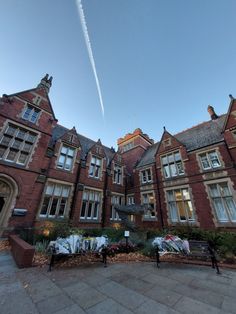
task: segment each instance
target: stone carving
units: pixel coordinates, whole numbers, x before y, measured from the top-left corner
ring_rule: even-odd
[[[1,181],[0,182],[0,195],[3,196],[8,196],[10,193],[10,188],[5,182]]]

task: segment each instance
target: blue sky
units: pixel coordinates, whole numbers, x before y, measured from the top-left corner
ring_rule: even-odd
[[[210,103],[218,114],[226,113],[229,103],[229,93],[236,97],[236,21],[235,17],[236,7],[236,0],[86,0],[82,1],[105,108],[105,118],[103,119],[94,77],[89,60],[76,5],[74,0],[0,0],[0,93],[8,94],[35,87],[46,73],[53,76],[53,85],[49,94],[56,116],[61,124],[69,128],[75,126],[78,132],[96,141],[99,137],[106,146],[115,146],[117,139],[139,127],[157,142],[161,138],[164,125],[173,134],[209,119],[207,107]]]

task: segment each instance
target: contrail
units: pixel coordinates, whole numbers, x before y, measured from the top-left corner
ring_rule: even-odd
[[[88,53],[89,57],[89,58],[94,75],[96,83],[98,93],[101,107],[102,113],[104,118],[104,108],[101,91],[99,82],[96,69],[95,63],[92,50],[91,44],[89,36],[87,27],[84,13],[81,0],[76,0],[76,3],[80,20],[82,27],[83,32]]]

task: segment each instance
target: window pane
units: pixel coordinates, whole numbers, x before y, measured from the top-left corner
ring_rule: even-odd
[[[99,218],[98,217],[99,204],[97,201],[94,205],[94,209],[93,218],[95,219]]]
[[[178,153],[177,151],[174,155],[175,161],[180,161],[181,159],[179,151]]]
[[[65,160],[66,157],[64,155],[60,155],[57,166],[61,168],[65,167],[64,166]]]
[[[28,133],[30,134],[27,134],[26,140],[31,143],[35,143],[34,142],[36,138],[36,135],[33,135],[32,133]]]
[[[170,176],[170,170],[168,165],[164,166],[164,174],[166,178],[169,178]]]
[[[89,200],[92,201],[94,200],[94,193],[95,192],[91,191],[89,193]]]
[[[173,191],[167,191],[167,197],[169,201],[174,201],[175,200],[174,196]]]
[[[55,216],[56,211],[58,203],[58,199],[56,198],[53,199],[53,200],[49,214],[49,216]]]
[[[168,162],[170,163],[174,162],[174,155],[172,154],[167,156],[168,158]]]
[[[81,213],[80,217],[81,215],[81,217],[85,217],[86,210],[86,206],[87,202],[84,200],[82,204]]]
[[[17,134],[17,138],[19,138],[23,140],[25,138],[26,132],[20,129]]]
[[[99,166],[101,165],[101,159],[97,158],[96,159],[96,165]]]
[[[66,146],[62,146],[61,151],[62,154],[67,154],[67,152],[68,148]]]
[[[142,181],[145,182],[147,181],[146,172],[147,171],[143,171],[142,174]]]
[[[182,189],[183,197],[184,200],[186,200],[190,199],[190,197],[188,189]]]
[[[69,195],[70,187],[63,187],[62,196],[64,197],[68,197]]]
[[[88,208],[87,218],[91,218],[92,212],[92,206],[93,204],[94,203],[90,202],[89,201]]]
[[[228,187],[227,183],[222,183],[218,186],[220,186],[220,188],[222,196],[231,196],[231,193]]]
[[[62,186],[60,185],[56,185],[54,191],[54,195],[56,196],[60,196],[61,194]]]
[[[216,184],[212,185],[210,185],[210,193],[212,197],[219,197],[220,195],[220,193],[219,192]]]
[[[73,159],[71,157],[67,157],[66,159],[65,168],[67,170],[71,170],[72,169],[72,165]]]
[[[6,158],[6,160],[13,161],[16,159],[17,151],[11,149],[8,154]]]
[[[176,190],[174,191],[175,193],[175,197],[176,201],[182,201],[182,197],[181,190]]]
[[[216,198],[218,199],[214,199],[214,204],[216,212],[216,214],[218,218],[219,221],[228,221],[228,217],[226,213],[226,210],[222,201],[220,198]]]
[[[170,164],[171,176],[177,176],[178,172],[177,174],[177,169],[175,164]]]
[[[185,202],[187,216],[188,220],[194,220],[194,214],[192,205],[191,201],[189,201]]]
[[[94,174],[95,167],[94,169],[95,166],[91,164],[90,166],[89,175],[91,176],[95,175]]]
[[[166,155],[165,157],[162,157],[162,164],[165,165],[168,163]]]
[[[169,203],[170,211],[170,217],[172,222],[177,222],[178,220],[177,208],[175,203],[174,202],[170,202],[172,203]]]
[[[229,214],[232,221],[236,221],[236,208],[235,203],[232,197],[227,197],[225,200],[228,208],[229,210]]]
[[[75,150],[71,148],[68,148],[68,156],[69,156],[73,157],[74,155]]]
[[[182,162],[180,162],[176,164],[178,171],[179,176],[180,174],[184,174],[184,172]]]
[[[31,118],[31,122],[35,123],[37,120],[39,113],[40,112],[34,111],[33,112]]]
[[[66,198],[62,198],[60,204],[58,215],[59,217],[63,217],[65,213],[66,206],[67,200]]]
[[[44,199],[41,211],[40,210],[40,214],[41,216],[45,216],[47,215],[47,211],[50,200],[50,197],[45,196]]]
[[[6,133],[6,134],[11,135],[13,136],[17,128],[13,126],[8,126]]]
[[[186,215],[184,206],[183,202],[178,202],[177,204],[179,212],[180,221],[186,221]]]
[[[88,200],[88,191],[84,191],[83,194],[83,200]]]
[[[209,169],[210,168],[210,164],[209,163],[206,155],[201,155],[200,157],[203,169]]]
[[[53,190],[54,186],[53,184],[48,184],[46,190],[46,194],[48,195],[52,195],[53,194]]]
[[[22,152],[22,154],[21,152],[17,162],[21,164],[25,164],[26,160],[27,160],[28,154]]]
[[[5,152],[6,148],[1,146],[0,147],[0,158],[2,158]]]
[[[22,143],[23,142],[15,139],[12,145],[12,148],[19,149],[20,149],[20,147]]]
[[[220,164],[217,153],[215,152],[211,152],[210,154],[209,152],[209,157],[211,161],[212,167],[215,168],[220,166]]]
[[[23,147],[23,150],[27,152],[30,152],[32,147],[32,145],[27,143],[25,143]]]
[[[95,176],[97,179],[99,177],[100,169],[100,167],[98,166],[96,166],[95,173],[94,177]]]
[[[23,115],[23,119],[29,120],[29,117],[32,109],[28,107],[27,107]]]
[[[13,137],[6,136],[4,135],[1,141],[1,144],[4,145],[8,146],[12,138]]]

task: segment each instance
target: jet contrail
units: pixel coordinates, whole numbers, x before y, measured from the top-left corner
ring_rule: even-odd
[[[94,75],[96,83],[98,93],[101,107],[102,113],[104,118],[104,109],[101,91],[99,82],[96,69],[95,63],[92,50],[91,43],[90,41],[87,27],[84,13],[81,0],[76,0],[76,3],[80,20],[81,23],[87,49],[89,57],[89,58]]]

